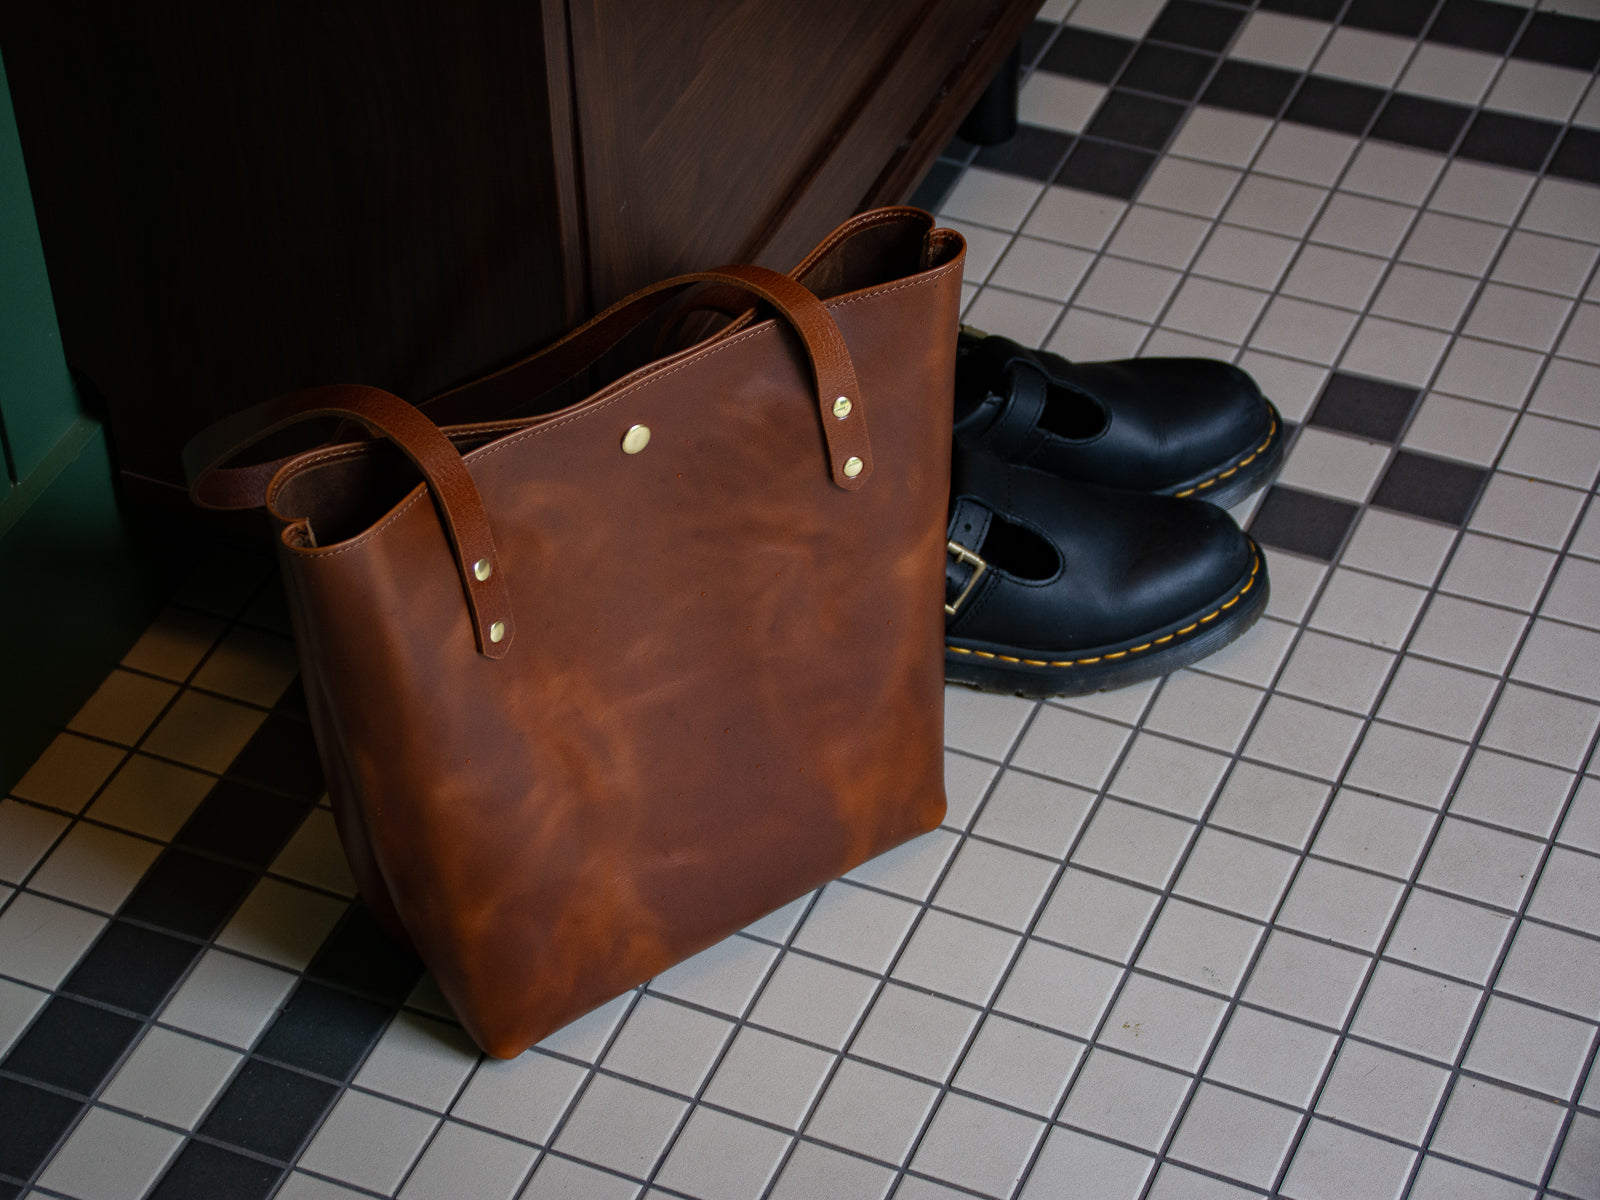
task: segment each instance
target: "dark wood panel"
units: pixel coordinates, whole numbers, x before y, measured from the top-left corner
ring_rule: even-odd
[[[689,263],[722,262],[778,216],[803,173],[827,148],[877,71],[886,63],[921,4],[862,4],[855,0],[809,0],[801,4],[753,0],[578,0],[571,5],[575,85],[595,302],[601,305]],[[841,216],[852,210],[859,195],[838,197]]]
[[[629,289],[682,270],[735,259],[786,267],[853,210],[906,197],[1037,7],[1037,0],[552,0],[516,6],[485,0],[357,0],[221,6],[202,0],[0,0],[0,34],[69,362],[105,397],[114,452],[131,490],[145,496],[178,486],[180,446],[208,421],[284,389],[336,381],[369,382],[418,398],[518,356]]]
[[[837,222],[836,197],[855,194],[855,209],[906,202],[1039,9],[1042,0],[994,0],[986,4],[965,0],[942,0],[928,6],[896,56],[824,162],[796,187],[783,217],[745,249],[745,255],[768,265],[785,266],[797,261]]]
[[[122,469],[168,481],[178,480],[177,451],[190,434],[217,415],[286,389],[334,380],[370,381],[418,398],[564,328],[570,311],[557,230],[541,11],[480,0],[441,5],[416,0],[248,5],[150,0],[119,5],[42,3],[8,9],[0,32],[69,360],[105,396]]]
[[[711,262],[751,259],[786,268],[829,228],[867,202],[894,202],[907,196],[1035,10],[1038,0],[934,0],[873,4],[850,0],[809,0],[802,4],[752,0],[578,0],[571,7],[575,83],[595,303],[606,303],[664,274]]]

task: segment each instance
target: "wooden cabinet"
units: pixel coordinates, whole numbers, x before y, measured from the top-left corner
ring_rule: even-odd
[[[204,3],[199,0],[9,0],[0,7],[0,35],[69,363],[102,399],[127,493],[175,496],[181,444],[209,420],[280,391],[325,382],[367,381],[418,399],[534,347],[631,289],[677,271],[744,259],[784,269],[852,210],[904,200],[1032,16],[1038,0],[505,0]]]

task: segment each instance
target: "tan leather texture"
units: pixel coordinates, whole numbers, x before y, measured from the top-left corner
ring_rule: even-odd
[[[474,411],[466,388],[448,411],[476,422],[429,435],[359,388],[291,400],[255,418],[271,425],[292,408],[351,417],[382,438],[334,443],[278,462],[263,491],[282,532],[279,545],[309,705],[341,834],[367,904],[419,951],[471,1036],[492,1055],[513,1056],[568,1021],[942,819],[943,567],[962,242],[915,210],[895,209],[842,226],[805,265],[826,287],[758,271],[709,272],[700,278],[740,287],[780,312],[648,365],[570,408],[518,422],[500,419],[523,363],[497,375]],[[498,658],[484,651],[486,600],[474,593],[482,543],[507,606]],[[222,463],[213,438],[193,456],[197,497]],[[640,424],[651,432],[641,452],[625,453],[624,435]],[[224,432],[235,446],[251,440],[251,421],[240,417]],[[843,473],[848,456],[866,458],[871,472]],[[521,376],[548,385],[551,371],[536,364]],[[833,412],[848,385],[849,415]]]

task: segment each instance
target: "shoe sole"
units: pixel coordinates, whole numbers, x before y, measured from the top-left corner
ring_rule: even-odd
[[[1127,686],[1170,673],[1204,658],[1237,639],[1255,623],[1265,609],[1271,591],[1265,561],[1260,547],[1251,539],[1252,562],[1246,574],[1213,604],[1171,625],[1119,644],[1074,652],[1070,657],[1048,657],[1031,650],[966,639],[946,639],[945,679],[981,690],[1030,698],[1081,695]]]
[[[1270,429],[1264,441],[1219,468],[1212,468],[1202,475],[1159,490],[1159,494],[1203,499],[1224,508],[1230,507],[1267,483],[1280,467],[1285,454],[1286,440],[1283,421],[1276,407],[1268,402],[1271,420]]]

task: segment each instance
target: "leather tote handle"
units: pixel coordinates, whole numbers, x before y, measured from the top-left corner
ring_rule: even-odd
[[[474,626],[478,650],[491,659],[505,656],[513,639],[514,625],[510,601],[482,498],[458,450],[429,418],[400,398],[376,388],[350,385],[317,388],[282,396],[240,412],[207,428],[187,445],[183,456],[193,501],[206,508],[256,507],[266,502],[266,485],[245,504],[238,503],[239,474],[220,465],[246,448],[294,424],[330,417],[352,420],[401,448],[426,479],[454,554]],[[246,468],[249,484],[256,480]]]
[[[500,370],[416,405],[436,425],[483,423],[501,418],[529,396],[538,395],[576,375],[684,288],[699,283],[716,283],[770,303],[800,336],[812,368],[820,419],[828,447],[832,479],[842,488],[856,491],[871,477],[873,463],[864,408],[848,347],[827,309],[804,285],[771,269],[750,265],[736,265],[676,277],[634,292],[552,344]],[[247,436],[261,422],[276,420],[270,413],[276,401],[265,402],[207,428],[186,448],[184,458],[194,500],[205,507],[232,509],[262,507],[271,478],[296,454],[242,467],[222,467],[222,462],[267,435]],[[231,453],[197,459],[192,452],[203,440],[208,453],[223,448],[223,431],[234,441]]]
[[[429,399],[419,406],[442,425],[483,421],[513,409],[521,400],[544,392],[576,375],[684,288],[697,283],[719,284],[766,301],[797,331],[810,361],[834,482],[850,491],[865,485],[873,467],[863,405],[848,348],[829,312],[811,291],[791,277],[765,267],[738,265],[682,275],[638,290],[552,344],[499,371]]]
[[[436,501],[473,619],[478,650],[489,658],[504,657],[514,634],[511,606],[482,498],[458,450],[429,415],[388,392],[357,384],[295,392],[243,410],[208,427],[186,445],[183,456],[192,499],[202,507],[232,509],[265,505],[271,480],[290,458],[234,469],[222,465],[245,449],[295,424],[331,417],[352,420],[398,446],[421,472]],[[807,288],[780,273],[755,266],[739,266],[681,276],[634,293],[543,351],[470,387],[521,391],[527,375],[579,371],[678,290],[700,282],[733,285],[770,303],[798,333],[810,361],[834,482],[847,490],[859,489],[871,474],[872,460],[858,383],[847,345],[829,313]]]

